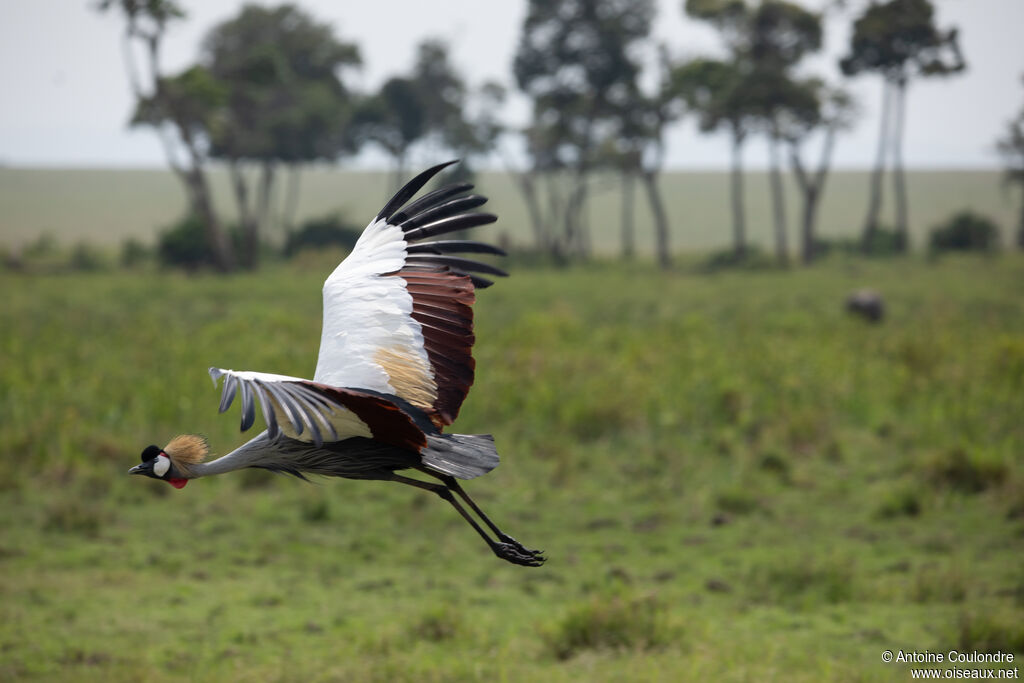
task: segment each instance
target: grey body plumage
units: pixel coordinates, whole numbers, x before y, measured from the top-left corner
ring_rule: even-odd
[[[236,450],[211,462],[192,465],[190,470],[194,478],[224,473],[248,467],[265,469],[304,478],[306,474],[365,480],[390,480],[397,470],[422,468],[461,479],[471,479],[487,473],[500,463],[491,435],[429,434],[427,448],[418,453],[363,437],[355,437],[318,446],[281,435],[273,439],[264,431]]]

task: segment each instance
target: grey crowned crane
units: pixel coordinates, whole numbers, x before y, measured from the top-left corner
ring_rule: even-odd
[[[503,254],[500,249],[477,241],[426,239],[495,222],[495,215],[471,211],[487,199],[466,193],[473,187],[466,183],[449,185],[406,203],[449,162],[426,170],[400,189],[366,228],[348,257],[330,274],[323,287],[323,326],[318,360],[313,380],[267,373],[210,368],[214,384],[223,379],[220,413],[226,411],[237,396],[240,400],[242,432],[255,424],[257,402],[267,429],[229,454],[205,463],[208,447],[204,437],[182,434],[162,448],[152,445],[141,451],[142,463],[129,470],[183,488],[189,480],[246,468],[261,468],[305,479],[306,474],[396,482],[431,491],[450,503],[487,543],[496,556],[515,564],[538,567],[546,560],[540,551],[529,549],[499,529],[463,490],[457,480],[477,478],[498,466],[499,458],[491,436],[441,433],[455,419],[474,379],[472,304],[477,290],[493,283],[479,274],[507,275],[496,267],[452,254],[466,253]],[[398,473],[410,469],[430,477],[426,481]],[[495,537],[491,537],[462,503],[466,503]]]

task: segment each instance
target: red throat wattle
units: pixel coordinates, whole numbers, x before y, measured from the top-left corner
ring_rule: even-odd
[[[189,480],[184,478],[170,478],[165,480],[171,485],[177,489],[180,489],[185,487]]]

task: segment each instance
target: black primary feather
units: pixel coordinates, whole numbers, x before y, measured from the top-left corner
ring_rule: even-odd
[[[407,262],[429,263],[439,265],[448,266],[455,270],[466,272],[474,272],[485,273],[502,277],[507,277],[508,273],[501,269],[485,263],[464,258],[458,256],[425,254],[423,255],[417,255],[407,256]]]
[[[423,187],[430,180],[438,173],[445,168],[457,162],[459,160],[454,160],[436,165],[422,172],[407,183],[394,195],[382,209],[378,215],[376,220],[387,220],[391,219],[393,213],[403,205]]]
[[[466,240],[441,240],[439,241],[427,242],[410,245],[406,248],[407,254],[435,254],[458,253],[480,253],[507,256],[504,250],[496,246],[482,242]]]
[[[436,220],[463,213],[486,203],[487,199],[480,195],[472,195],[465,197],[460,197],[431,208],[416,214],[398,225],[405,233]]]
[[[393,224],[398,225],[421,212],[429,209],[446,201],[456,195],[473,189],[473,184],[466,182],[450,185],[434,190],[421,197],[393,215],[390,220]]]
[[[497,216],[487,213],[468,213],[442,219],[410,231],[405,234],[407,242],[414,242],[426,238],[492,223],[497,220]]]

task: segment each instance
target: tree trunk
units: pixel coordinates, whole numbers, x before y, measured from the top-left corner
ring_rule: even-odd
[[[804,194],[802,221],[802,261],[805,265],[809,265],[813,262],[817,255],[816,221],[816,217],[820,196],[820,187],[809,188]]]
[[[547,196],[549,223],[548,250],[558,263],[564,263],[568,253],[567,237],[565,233],[564,206],[569,201],[563,197],[563,191],[559,186],[562,180],[557,172],[549,171],[544,173]]]
[[[770,180],[772,195],[776,256],[777,262],[782,266],[788,265],[788,243],[783,186],[778,155],[778,136],[772,135],[769,140]]]
[[[286,231],[289,234],[294,230],[299,199],[300,189],[301,165],[298,163],[291,163],[289,167],[287,176],[286,195],[282,215],[282,221]]]
[[[648,197],[655,226],[655,242],[657,259],[660,267],[666,269],[671,268],[671,256],[669,242],[669,232],[667,218],[657,180],[657,172],[653,170],[644,170],[641,175]]]
[[[243,237],[243,252],[240,257],[243,265],[250,268],[249,241],[249,235],[255,231],[254,222],[254,215],[250,207],[248,183],[237,159],[232,159],[228,165],[236,200],[239,224],[239,228]]]
[[[1017,246],[1024,250],[1024,178],[1021,178],[1021,185],[1022,194],[1021,203],[1021,213],[1019,219],[1019,224],[1017,236]]]
[[[620,176],[621,186],[621,213],[620,220],[621,242],[621,254],[623,259],[632,259],[635,255],[635,195],[636,175],[632,169],[622,171]]]
[[[193,168],[186,171],[184,176],[192,210],[202,221],[206,228],[206,234],[207,244],[214,259],[214,265],[220,272],[229,272],[234,269],[235,263],[232,250],[212,205],[207,180],[201,169]]]
[[[565,220],[566,242],[569,252],[580,258],[587,258],[589,250],[589,222],[586,213],[588,194],[588,184],[585,170],[581,169],[574,174],[573,182],[566,207]]]
[[[548,247],[548,231],[539,202],[536,185],[533,178],[529,172],[521,172],[510,170],[509,172],[518,187],[526,205],[534,236],[535,249],[539,252],[547,251]]]
[[[256,212],[254,218],[243,234],[246,253],[246,267],[252,269],[258,268],[260,259],[260,232],[269,225],[270,209],[272,194],[273,183],[275,176],[275,166],[273,161],[266,161],[261,165],[260,174],[260,180],[256,200]]]
[[[817,256],[818,247],[816,233],[817,212],[828,174],[837,131],[837,124],[832,122],[826,130],[818,166],[813,178],[809,177],[803,165],[800,153],[798,141],[791,141],[791,165],[799,188],[803,196],[801,224],[801,260],[804,265],[810,265]]]
[[[896,229],[899,236],[899,250],[903,252],[907,251],[909,247],[908,211],[902,153],[905,111],[905,101],[907,84],[905,79],[901,79],[896,83],[894,115],[895,124],[892,142],[894,195],[896,206]]]
[[[890,114],[891,84],[886,79],[883,83],[883,94],[879,137],[875,165],[872,171],[870,182],[869,204],[862,235],[862,245],[865,252],[870,251],[874,242],[878,227],[878,218],[882,202],[882,183],[884,171],[885,153],[888,146],[888,130]]]
[[[741,258],[746,254],[746,237],[744,207],[743,174],[742,167],[742,147],[744,140],[744,136],[734,131],[732,143],[731,196],[733,220],[734,250],[736,257]]]
[[[385,201],[389,200],[391,195],[402,187],[405,181],[406,172],[405,170],[407,149],[403,149],[394,153],[395,162],[394,175],[392,183],[394,190],[390,193]]]
[[[235,268],[234,250],[220,223],[213,206],[209,185],[204,169],[203,158],[187,124],[178,119],[175,119],[185,149],[189,156],[189,167],[182,170],[182,176],[185,180],[193,211],[203,222],[205,227],[207,242],[214,260],[215,267],[222,272],[229,272]]]

